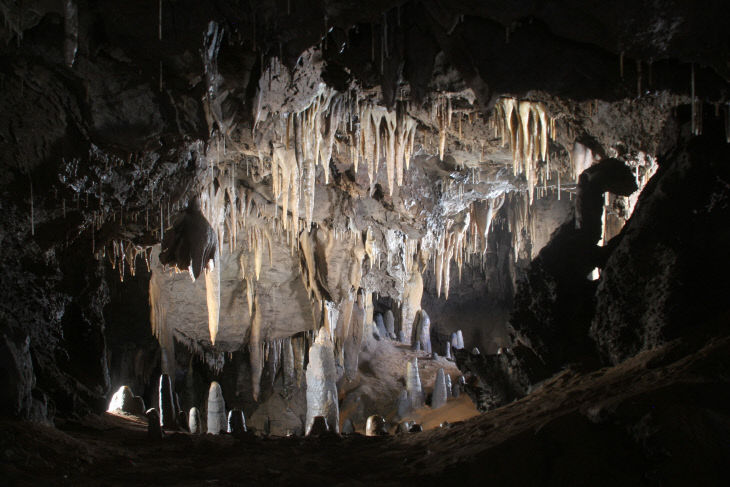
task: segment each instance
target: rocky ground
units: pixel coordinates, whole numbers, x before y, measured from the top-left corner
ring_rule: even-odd
[[[239,441],[229,436],[171,434],[160,441],[147,440],[144,421],[108,415],[59,424],[60,430],[32,423],[2,422],[0,444],[4,482],[9,485],[407,485],[441,482],[445,484],[556,485],[724,485],[728,479],[726,462],[730,452],[730,339],[726,336],[701,344],[678,340],[653,351],[644,352],[618,365],[594,371],[566,370],[542,384],[527,397],[480,416],[417,434],[370,438],[359,435],[323,438],[251,438]]]

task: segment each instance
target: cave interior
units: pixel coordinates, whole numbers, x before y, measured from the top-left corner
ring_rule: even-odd
[[[7,485],[472,485],[727,485],[730,436],[730,18],[722,1],[658,0],[583,1],[417,0],[157,0],[0,0],[0,297],[0,469]]]

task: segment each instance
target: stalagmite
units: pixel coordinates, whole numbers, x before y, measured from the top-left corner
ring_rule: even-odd
[[[446,342],[445,347],[444,357],[449,360],[453,360],[453,355],[452,357],[451,349],[452,347],[451,342]]]
[[[160,416],[156,408],[152,408],[146,411],[145,415],[148,421],[147,434],[148,438],[153,439],[159,439],[163,437],[163,433],[162,428],[160,424]]]
[[[161,374],[159,381],[159,406],[161,425],[163,429],[176,429],[176,419],[172,386],[170,376],[166,374]]]
[[[436,377],[432,396],[431,405],[431,409],[437,409],[445,405],[447,401],[448,397],[447,387],[444,369],[439,367]]]
[[[207,408],[207,433],[216,435],[221,433],[227,431],[227,424],[225,403],[220,385],[217,382],[213,381],[210,386],[208,395]]]
[[[409,397],[408,390],[404,389],[400,393],[396,403],[397,417],[402,418],[406,417],[411,411],[411,405]]]
[[[249,345],[249,353],[251,369],[252,393],[254,400],[258,401],[262,373],[264,365],[264,361],[261,338],[263,317],[261,315],[261,309],[258,302],[258,295],[254,299],[254,304],[253,315],[251,323]]]
[[[291,337],[287,337],[282,344],[282,360],[283,382],[284,392],[287,397],[292,394],[297,385],[295,361]]]
[[[241,409],[235,409],[235,408],[230,411],[228,415],[227,426],[227,432],[231,434],[235,437],[239,437],[243,435],[247,430],[244,413]]]
[[[307,411],[306,415],[305,432],[308,434],[312,427],[315,416],[324,416],[333,432],[339,432],[339,416],[338,397],[336,383],[336,375],[333,346],[331,337],[325,328],[321,328],[315,341],[309,351],[309,362],[306,372],[306,383]]]
[[[367,418],[366,425],[366,436],[384,436],[388,435],[387,425],[385,420],[382,416],[378,415],[372,415]]]
[[[375,323],[376,327],[375,328],[377,332],[379,337],[384,338],[388,336],[388,332],[384,323],[383,315],[379,313],[375,313]],[[391,314],[389,309],[388,311],[392,318],[392,312]]]
[[[401,328],[407,341],[411,342],[414,333],[413,328],[419,311],[421,307],[421,302],[423,291],[423,281],[420,272],[415,271],[410,274],[408,281],[404,287],[403,298],[403,302],[401,308]]]
[[[445,377],[445,381],[447,397],[448,398],[452,397],[452,383],[450,374],[446,374]]]
[[[355,432],[354,426],[352,421],[349,417],[343,422],[342,433],[342,434],[347,435],[354,434]]]
[[[140,412],[136,410],[135,397],[132,391],[128,386],[124,385],[119,388],[114,394],[111,399],[107,411],[109,412],[120,411],[129,414],[144,414],[144,409]]]
[[[192,407],[189,412],[188,417],[188,429],[191,434],[201,434],[202,430],[201,417],[198,408]]]
[[[399,423],[398,424],[396,428],[396,434],[405,434],[410,432],[410,429],[414,423],[413,421],[403,421]]]
[[[178,428],[184,430],[188,430],[188,425],[189,425],[187,416],[186,412],[182,410],[178,410],[177,412],[176,410],[176,420]]]
[[[423,426],[417,423],[413,423],[409,430],[410,433],[418,433],[423,431]]]
[[[422,350],[428,353],[432,352],[431,348],[430,331],[430,319],[425,310],[421,309],[417,316],[417,324],[414,331],[412,343],[413,348],[417,350]]]
[[[457,331],[452,333],[451,336],[451,348],[452,350],[456,350],[463,349],[464,347],[463,336],[461,330],[457,330]]]
[[[416,409],[422,407],[424,402],[424,397],[418,367],[418,358],[414,358],[409,362],[407,363],[406,374],[406,388],[411,408]]]
[[[390,337],[391,339],[395,339],[395,316],[393,316],[393,312],[390,310],[385,311],[384,323],[386,336]]]

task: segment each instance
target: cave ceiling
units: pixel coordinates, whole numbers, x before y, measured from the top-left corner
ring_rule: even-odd
[[[555,2],[453,1],[214,1],[110,1],[0,1],[3,72],[0,99],[5,114],[0,132],[2,158],[11,170],[0,175],[3,185],[31,200],[29,215],[18,215],[12,229],[19,239],[31,235],[41,248],[84,244],[99,259],[109,259],[122,279],[141,265],[151,268],[152,327],[164,349],[175,339],[199,351],[233,352],[245,343],[278,339],[322,326],[346,331],[354,305],[372,313],[373,300],[385,296],[399,303],[401,321],[411,324],[419,307],[426,273],[434,292],[444,299],[464,265],[484,268],[491,225],[509,228],[514,263],[535,254],[551,230],[541,229],[535,202],[571,198],[578,174],[594,160],[615,155],[628,161],[641,185],[653,174],[672,112],[682,105],[713,104],[727,114],[730,73],[728,23],[690,1]],[[158,245],[192,199],[198,198],[219,242],[216,263],[200,280],[162,268]],[[617,198],[607,203],[615,235],[636,201]]]

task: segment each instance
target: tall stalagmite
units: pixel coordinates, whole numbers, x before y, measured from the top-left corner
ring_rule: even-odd
[[[339,416],[338,397],[336,383],[336,373],[332,340],[325,327],[321,328],[316,340],[309,350],[309,363],[306,370],[307,400],[307,409],[305,431],[308,435],[316,415],[325,417],[331,431],[339,432]]]

